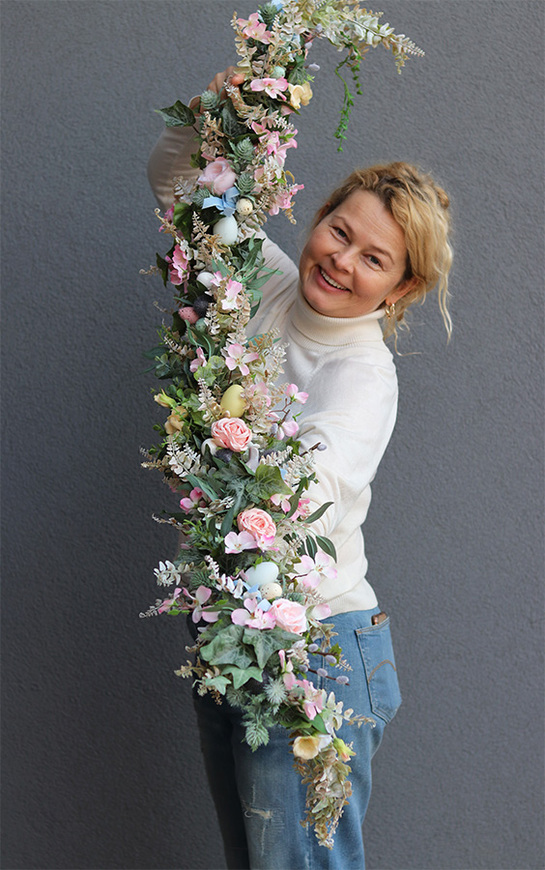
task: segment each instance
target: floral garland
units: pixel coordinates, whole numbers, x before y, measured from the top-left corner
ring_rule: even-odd
[[[171,325],[162,324],[160,345],[147,354],[157,377],[168,384],[153,398],[169,412],[165,424],[155,426],[161,441],[146,452],[145,467],[159,468],[180,506],[154,519],[174,525],[182,534],[181,552],[176,560],[160,562],[154,573],[159,586],[175,588],[141,616],[190,614],[195,636],[194,658],[175,673],[195,678],[197,691],[243,709],[246,740],[253,751],[268,742],[268,728],[277,723],[288,729],[295,763],[307,787],[307,816],[321,844],[332,848],[334,831],[350,794],[348,758],[355,753],[336,733],[343,723],[374,723],[337,703],[334,693],[317,689],[309,678],[311,672],[346,684],[347,674],[331,677],[328,668],[350,669],[338,645],[333,644],[333,625],[322,622],[331,612],[318,593],[321,579],[335,577],[335,547],[311,528],[329,504],[311,513],[306,492],[316,478],[313,453],[324,445],[305,450],[297,439],[297,417],[308,396],[294,384],[279,384],[284,349],[273,332],[248,338],[245,329],[259,304],[261,287],[272,273],[265,266],[257,231],[269,215],[284,211],[293,223],[292,200],[299,188],[284,169],[287,151],[297,145],[291,117],[311,100],[314,65],[306,65],[313,38],[324,37],[346,54],[336,71],[346,64],[356,80],[360,62],[368,48],[382,45],[391,50],[400,69],[408,55],[423,52],[353,0],[275,0],[244,19],[233,17],[239,63],[223,96],[206,89],[199,98],[197,112],[180,102],[160,111],[168,126],[192,126],[199,145],[192,164],[201,171],[195,183],[177,178],[173,206],[161,218],[161,231],[173,237],[170,249],[154,268],[176,291]],[[337,136],[343,140],[352,97],[345,81],[345,100]]]

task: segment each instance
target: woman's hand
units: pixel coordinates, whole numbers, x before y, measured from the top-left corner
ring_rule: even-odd
[[[222,99],[226,98],[225,84],[229,83],[235,86],[242,84],[244,80],[244,75],[235,72],[236,66],[229,66],[225,71],[216,74],[207,89],[219,94]],[[188,106],[199,115],[200,96],[192,99]]]
[[[224,92],[224,87],[227,82],[235,86],[241,85],[245,77],[241,74],[235,72],[235,66],[229,66],[225,71],[216,74],[214,78],[208,86],[208,90],[211,90],[219,94],[224,98],[226,96]]]

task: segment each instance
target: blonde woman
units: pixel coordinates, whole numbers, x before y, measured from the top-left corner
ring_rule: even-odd
[[[334,503],[312,527],[332,540],[337,550],[337,576],[324,578],[318,591],[330,606],[338,642],[352,668],[347,685],[335,685],[336,699],[375,721],[375,726],[353,727],[340,735],[353,744],[356,755],[350,759],[353,793],[341,819],[332,851],[319,845],[312,830],[299,825],[305,814],[305,789],[293,767],[285,728],[272,728],[270,743],[253,753],[244,741],[241,712],[225,703],[218,707],[208,696],[195,698],[205,764],[220,824],[228,867],[267,870],[361,870],[365,866],[362,826],[371,791],[371,761],[401,701],[388,617],[382,610],[368,578],[362,529],[371,499],[371,484],[393,431],[397,408],[397,382],[393,356],[383,340],[403,322],[407,309],[436,287],[447,333],[451,328],[447,305],[447,279],[452,257],[449,241],[449,196],[427,175],[408,164],[398,162],[355,171],[326,200],[315,219],[297,266],[266,236],[263,247],[267,267],[278,270],[263,287],[263,302],[247,329],[249,336],[277,328],[288,347],[283,379],[310,395],[300,416],[298,437],[307,449],[319,442],[328,448],[317,456],[318,483],[308,491],[313,510],[326,502]],[[197,149],[192,130],[167,127],[153,151],[149,165],[149,180],[163,210],[173,203],[173,177],[194,178],[189,156]],[[209,88],[219,91],[233,68],[215,77]],[[313,680],[319,689],[330,687],[325,675]],[[320,658],[311,666],[324,667]]]

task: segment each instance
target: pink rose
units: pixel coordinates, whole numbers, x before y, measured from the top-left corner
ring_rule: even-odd
[[[226,448],[238,453],[242,452],[247,448],[250,443],[252,435],[251,431],[241,418],[236,418],[225,417],[213,423],[211,427],[212,436],[215,442],[222,447]]]
[[[236,175],[229,163],[224,157],[219,157],[208,165],[198,178],[197,183],[202,186],[211,186],[213,193],[219,196],[223,194],[230,188],[235,185],[236,179]]]
[[[286,599],[278,598],[272,604],[270,610],[275,616],[277,626],[289,632],[300,634],[304,633],[307,629],[306,610],[304,606],[296,602]]]
[[[263,548],[263,544],[274,539],[276,532],[276,526],[270,515],[264,510],[257,508],[250,508],[240,513],[237,517],[237,524],[240,532],[245,531],[251,533],[257,540],[261,548]]]

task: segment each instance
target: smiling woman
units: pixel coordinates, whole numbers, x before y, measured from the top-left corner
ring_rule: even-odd
[[[344,762],[350,761],[352,795],[340,821],[332,851],[319,846],[310,825],[299,825],[305,806],[305,789],[292,765],[285,728],[270,728],[269,742],[252,752],[244,740],[244,712],[227,702],[218,707],[208,696],[194,695],[206,769],[222,832],[228,867],[274,870],[312,866],[320,870],[363,870],[365,863],[361,828],[371,792],[371,761],[401,701],[388,617],[382,612],[368,577],[362,530],[371,498],[371,484],[392,434],[397,410],[397,379],[392,355],[385,343],[381,322],[386,314],[384,333],[395,332],[408,307],[438,284],[445,327],[451,328],[446,306],[448,273],[452,257],[448,239],[448,196],[430,178],[405,163],[396,163],[355,172],[329,198],[317,215],[297,267],[263,232],[263,253],[271,275],[263,286],[263,301],[246,328],[250,337],[276,329],[288,346],[282,379],[309,395],[297,420],[302,453],[319,445],[328,449],[316,461],[317,481],[308,488],[309,511],[329,502],[330,506],[312,525],[319,534],[331,539],[337,554],[337,573],[321,572],[317,594],[329,606],[337,640],[351,668],[349,678],[339,676],[334,698],[374,721],[374,726],[342,731],[336,750]],[[166,128],[150,159],[149,178],[160,204],[166,211],[174,200],[174,181],[182,185],[199,175],[190,159],[196,148],[193,129]],[[310,719],[319,694],[328,688],[326,661],[316,650],[303,665],[317,675],[313,681],[301,680]],[[249,531],[274,544],[274,529],[257,529],[263,518],[254,506],[229,541],[229,553],[244,546],[243,535]],[[266,630],[270,612],[258,614],[250,598],[236,612],[235,622]],[[318,753],[317,736],[293,746],[296,758]],[[217,76],[208,88],[219,91],[232,71]],[[343,737],[354,745],[355,757],[345,743]]]

